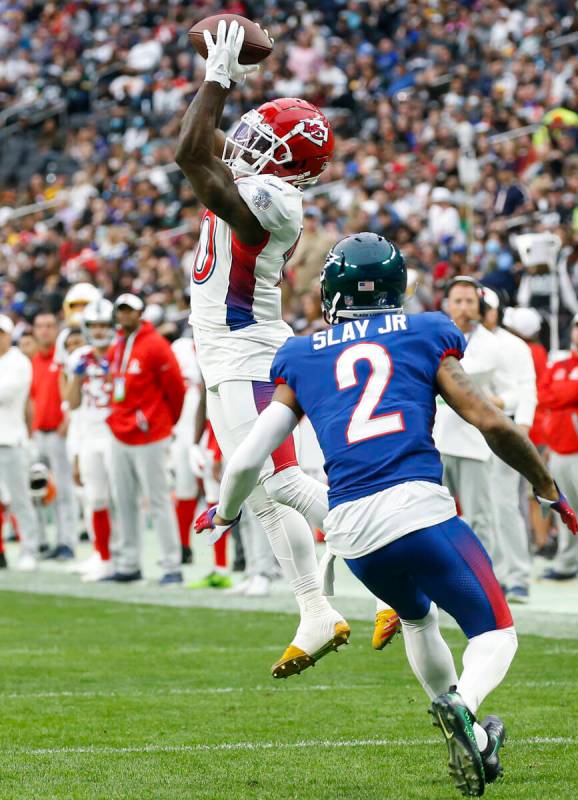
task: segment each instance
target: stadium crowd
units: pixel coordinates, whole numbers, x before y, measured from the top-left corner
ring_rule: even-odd
[[[496,291],[501,307],[511,307],[508,327],[525,340],[550,346],[554,323],[562,348],[573,346],[567,382],[574,380],[578,305],[578,24],[573,3],[565,0],[411,2],[367,0],[185,2],[157,0],[51,3],[28,0],[0,0],[0,310],[6,320],[0,338],[8,336],[24,351],[50,350],[38,321],[63,328],[65,296],[78,283],[91,283],[111,302],[127,294],[141,299],[145,315],[170,342],[188,337],[188,280],[199,232],[200,206],[174,162],[175,139],[184,110],[203,79],[202,63],[187,40],[187,30],[198,19],[223,10],[257,18],[275,40],[274,51],[256,76],[230,94],[222,124],[226,129],[246,111],[275,96],[300,96],[324,108],[336,134],[335,158],[317,186],[306,191],[304,230],[283,282],[285,316],[299,334],[322,325],[316,281],[327,250],[341,235],[365,229],[382,233],[402,248],[410,271],[409,311],[442,308],[445,290],[456,275],[472,276]],[[524,264],[515,237],[528,232],[554,234],[560,241],[555,273],[543,263]],[[578,413],[578,400],[570,386],[566,407],[551,387],[540,396],[543,414]],[[551,528],[530,508],[536,550],[552,554]],[[157,533],[168,549],[165,577],[178,575],[176,527],[167,545],[167,525],[160,520]],[[554,569],[563,577],[572,576],[578,568],[575,551]],[[191,508],[177,505],[183,549],[189,546],[181,528],[191,523]],[[571,457],[575,477],[578,439],[555,453]],[[557,322],[550,315],[552,294],[560,301]],[[543,352],[533,362],[550,377]],[[61,504],[71,490],[69,479],[57,495]],[[37,434],[58,432],[61,420],[51,428],[36,427]],[[138,560],[133,557],[124,574],[139,572]],[[74,542],[58,539],[55,546],[73,549]],[[543,435],[535,443],[554,447]],[[527,589],[527,575],[515,585]]]

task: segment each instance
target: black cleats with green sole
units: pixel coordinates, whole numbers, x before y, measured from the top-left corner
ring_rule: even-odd
[[[488,736],[488,744],[485,750],[481,753],[484,769],[486,783],[492,783],[503,776],[503,769],[500,763],[499,756],[499,751],[504,744],[506,739],[506,732],[505,725],[499,717],[490,715],[485,718],[481,724]]]
[[[473,727],[475,718],[457,692],[450,692],[438,696],[432,703],[430,711],[434,718],[433,724],[441,729],[447,744],[449,760],[449,772],[456,786],[464,796],[477,797],[484,795],[485,783],[485,774],[481,755],[477,745]]]

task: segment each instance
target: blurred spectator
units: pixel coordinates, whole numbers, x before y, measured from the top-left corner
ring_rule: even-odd
[[[532,563],[525,521],[520,510],[519,497],[520,474],[492,453],[491,484],[496,526],[496,543],[493,555],[494,569],[510,603],[527,603],[529,598]],[[484,307],[483,324],[494,336],[499,345],[507,369],[512,372],[518,390],[516,398],[512,395],[510,405],[504,404],[504,411],[527,436],[532,428],[537,403],[536,374],[530,349],[522,340],[506,330],[501,324],[503,319],[503,306],[498,295],[490,289],[483,289]]]
[[[551,452],[550,469],[561,490],[567,497],[570,504],[576,506],[578,502],[578,314],[571,325],[571,353],[567,359],[550,364],[542,378],[539,388],[540,401],[547,410],[545,429],[547,439]],[[561,581],[573,578],[578,574],[578,540],[560,526],[558,537],[558,548],[552,568],[545,573],[543,577],[557,581]]]
[[[540,315],[535,309],[509,307],[505,309],[503,323],[506,328],[526,342],[532,355],[537,385],[541,382],[547,368],[548,355],[546,349],[538,340],[542,322]],[[537,555],[548,557],[552,556],[555,543],[550,534],[552,523],[551,514],[544,516],[541,509],[531,493],[528,498],[528,491],[530,487],[526,484],[522,500],[522,510],[524,511],[526,501],[530,501],[528,512]],[[534,415],[533,423],[529,433],[530,438],[544,457],[546,456],[547,442],[544,426],[546,411],[542,403],[538,402]]]
[[[144,305],[140,298],[131,294],[123,294],[115,301],[115,318],[121,332],[112,347],[110,374],[112,389],[111,413],[106,420],[113,434],[111,446],[111,481],[118,521],[118,553],[115,559],[116,571],[110,579],[119,582],[129,582],[141,579],[140,558],[139,491],[147,498],[161,551],[161,565],[165,572],[159,583],[165,585],[182,582],[180,545],[177,522],[168,484],[168,453],[172,428],[179,420],[185,397],[185,385],[176,359],[168,343],[149,322],[140,320]]]
[[[433,433],[436,446],[441,453],[444,470],[443,481],[454,497],[458,499],[463,518],[474,530],[492,558],[496,549],[496,537],[491,488],[491,451],[480,432],[462,419],[441,400],[438,405]],[[517,397],[514,375],[508,373],[508,367],[503,364],[500,345],[492,334],[480,323],[481,315],[479,288],[471,278],[458,276],[450,286],[446,300],[446,312],[466,337],[468,344],[465,355],[461,362],[465,371],[494,404],[501,408],[515,408]]]
[[[52,474],[57,489],[54,504],[56,519],[56,543],[54,548],[45,553],[45,559],[70,560],[74,558],[76,526],[76,510],[71,466],[66,449],[66,438],[68,427],[68,415],[60,389],[60,376],[61,366],[54,362],[56,340],[58,335],[58,326],[55,314],[40,312],[34,319],[33,330],[37,345],[37,351],[32,360],[33,379],[30,394],[33,406],[33,417],[32,421],[33,439],[39,458],[46,462]],[[45,546],[43,532],[41,545]]]
[[[264,22],[276,43],[257,77],[236,88],[223,109],[222,127],[226,130],[243,112],[277,96],[301,96],[320,105],[331,119],[336,139],[334,161],[306,202],[318,210],[317,231],[328,239],[366,228],[385,234],[404,248],[410,266],[420,269],[424,297],[434,307],[451,275],[468,273],[508,292],[512,302],[546,309],[550,295],[549,276],[522,269],[514,242],[518,232],[551,230],[563,240],[561,333],[574,313],[578,274],[578,64],[575,9],[571,0],[464,2],[425,4],[302,0],[230,2],[226,7]],[[69,284],[87,280],[98,285],[107,298],[128,290],[148,297],[162,291],[166,307],[180,309],[198,234],[198,208],[185,179],[173,169],[174,141],[185,106],[204,76],[199,57],[187,41],[187,29],[200,18],[224,10],[220,0],[123,3],[43,4],[12,0],[0,24],[0,205],[4,234],[0,249],[0,310],[28,322],[41,305],[58,313]],[[305,271],[289,262],[284,295],[289,321],[302,317],[301,299],[317,280],[312,256]],[[186,325],[185,315],[178,321],[179,335]]]
[[[110,502],[111,498],[108,459],[111,438],[106,419],[110,411],[110,392],[108,351],[114,336],[112,303],[104,299],[100,299],[95,302],[88,304],[84,310],[81,323],[86,344],[71,350],[65,365],[67,383],[66,393],[70,408],[71,420],[68,438],[68,447],[73,466],[73,475],[76,485],[83,487],[82,497],[94,537],[94,552],[89,558],[79,564],[75,570],[81,574],[83,582],[96,582],[110,577],[114,573],[109,546],[111,534]]]
[[[320,210],[315,206],[305,207],[303,222],[303,231],[294,254],[289,262],[292,278],[292,284],[296,294],[301,295],[317,283],[328,252],[335,243],[335,237],[323,228],[321,221],[322,215]]]
[[[181,560],[184,565],[194,562],[190,538],[192,525],[195,519],[199,492],[199,482],[190,465],[189,453],[194,441],[195,421],[201,393],[204,388],[192,338],[183,337],[173,342],[172,349],[178,363],[186,388],[183,410],[177,423],[173,430],[174,438],[172,445],[172,460],[175,473],[175,488],[176,510],[181,546]]]
[[[28,449],[28,431],[26,425],[26,409],[32,378],[32,368],[29,360],[11,342],[14,326],[11,318],[0,314],[0,487],[7,490],[11,510],[18,522],[20,534],[20,556],[16,566],[22,571],[32,571],[36,568],[39,540],[38,520],[31,501],[28,484],[29,476]],[[2,545],[2,510],[0,507],[0,567],[6,566]]]

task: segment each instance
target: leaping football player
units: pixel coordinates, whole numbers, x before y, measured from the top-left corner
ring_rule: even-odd
[[[284,98],[272,101],[244,115],[229,138],[221,145],[223,134],[217,130],[227,96],[234,85],[258,67],[238,64],[245,31],[234,21],[228,26],[221,20],[215,42],[206,30],[207,55],[205,80],[183,118],[176,155],[177,162],[206,211],[202,219],[199,243],[191,279],[191,321],[200,368],[207,388],[207,412],[223,454],[227,460],[249,432],[260,412],[270,403],[275,388],[268,378],[276,351],[293,333],[282,319],[280,285],[284,266],[298,244],[302,223],[302,187],[313,184],[327,166],[333,151],[333,136],[329,123],[318,108],[300,99]],[[327,507],[326,488],[299,470],[292,435],[277,446],[263,465],[259,485],[255,487],[247,501],[267,532],[275,555],[297,599],[302,618],[295,637],[273,668],[274,677],[285,677],[297,673],[348,640],[350,627],[322,594],[310,522],[319,528]]]
[[[442,312],[405,315],[401,310],[407,277],[403,257],[396,247],[377,234],[363,233],[344,238],[329,253],[321,279],[322,303],[329,330],[287,340],[276,355],[270,376],[278,385],[272,401],[230,460],[222,481],[220,503],[197,520],[197,528],[211,529],[213,536],[235,524],[242,502],[252,488],[266,459],[307,413],[325,456],[329,482],[329,509],[324,528],[330,557],[341,556],[366,587],[399,613],[409,664],[433,704],[430,709],[448,744],[450,775],[465,796],[479,796],[502,772],[498,753],[506,735],[502,720],[491,715],[479,724],[475,716],[483,700],[504,679],[518,645],[511,614],[486,552],[472,530],[457,516],[455,502],[441,482],[442,464],[431,435],[437,393],[462,417],[480,430],[495,454],[529,480],[540,504],[559,513],[563,522],[576,534],[578,526],[575,514],[557,487],[531,441],[478,390],[459,363],[467,342],[461,332]],[[469,640],[463,658],[464,670],[458,679],[451,653],[438,628],[438,605],[454,617]]]

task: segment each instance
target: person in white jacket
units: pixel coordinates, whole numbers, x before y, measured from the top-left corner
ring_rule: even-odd
[[[464,420],[439,398],[433,435],[435,443],[442,456],[444,470],[443,481],[454,497],[458,499],[462,517],[474,530],[492,558],[496,551],[495,521],[491,491],[491,451],[480,432]],[[447,288],[444,309],[464,334],[468,343],[462,365],[466,372],[499,409],[515,407],[518,396],[514,374],[504,369],[500,345],[495,337],[480,323],[483,303],[481,286],[470,276],[456,276]]]
[[[16,347],[12,346],[13,321],[7,316],[0,313],[0,484],[8,490],[11,508],[18,521],[20,530],[21,552],[16,567],[22,571],[32,571],[36,568],[39,539],[38,519],[34,510],[29,490],[29,471],[28,456],[26,448],[29,438],[25,420],[26,409],[32,378],[32,368],[29,359]]]
[[[519,474],[493,454],[491,479],[493,504],[496,524],[496,546],[493,554],[494,568],[499,581],[505,588],[508,602],[525,603],[529,601],[529,587],[532,563],[526,526],[519,506]],[[501,317],[500,298],[492,289],[483,288],[484,309],[483,326],[492,333],[499,344],[503,359],[503,369],[515,378],[518,388],[518,400],[513,406],[506,404],[503,410],[527,436],[531,429],[537,404],[536,375],[530,349],[524,341],[501,327]]]

